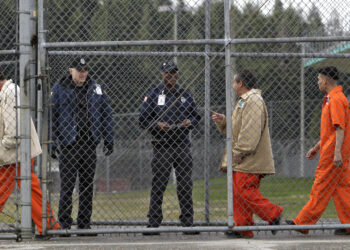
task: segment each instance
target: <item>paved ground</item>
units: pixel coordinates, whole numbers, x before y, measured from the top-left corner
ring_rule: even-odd
[[[140,234],[101,235],[97,237],[81,237],[59,238],[53,238],[47,241],[28,241],[18,242],[7,240],[0,241],[0,249],[55,249],[149,249],[237,249],[265,249],[276,250],[281,249],[285,250],[304,249],[322,249],[326,250],[333,249],[350,249],[350,236],[333,236],[332,231],[315,231],[306,236],[293,232],[279,232],[276,236],[272,236],[270,232],[259,232],[254,239],[227,239],[223,233],[203,233],[198,236],[185,236],[181,234],[169,233],[163,233],[159,236],[143,236]]]

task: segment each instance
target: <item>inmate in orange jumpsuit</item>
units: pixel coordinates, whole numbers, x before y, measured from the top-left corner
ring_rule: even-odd
[[[272,203],[267,199],[263,197],[259,190],[260,182],[262,175],[258,174],[254,174],[233,171],[233,202],[234,216],[235,226],[247,226],[254,225],[253,214],[257,214],[260,218],[270,223],[274,220],[281,216],[283,208],[277,205]],[[254,233],[251,231],[240,231],[239,233],[244,236],[253,237]]]
[[[300,212],[297,217],[293,220],[295,224],[307,225],[316,223],[319,219],[326,208],[330,199],[333,198],[339,219],[342,224],[350,224],[350,171],[349,167],[350,145],[350,127],[349,104],[347,99],[343,93],[341,86],[337,86],[324,97],[322,109],[321,122],[321,137],[320,160],[315,173],[315,180],[310,195],[310,199]],[[336,139],[336,125],[344,130],[344,139],[341,151],[343,163],[342,167],[337,167],[333,164]],[[305,234],[309,230],[303,230]]]
[[[42,193],[39,181],[33,170],[33,165],[34,161],[32,159],[31,178],[31,186],[32,194],[31,192],[32,206],[32,218],[37,227],[39,234],[43,233],[42,232]],[[16,169],[16,164],[12,164],[10,165],[0,166],[0,212],[2,212],[3,208],[11,193],[15,185]],[[52,210],[49,210],[49,205],[47,202],[47,211],[50,211],[51,217],[47,219],[47,227],[49,227],[55,220],[52,214]],[[60,227],[58,223],[57,223],[51,228],[55,229],[59,229]],[[18,175],[20,175],[20,164],[18,164]],[[17,182],[20,188],[20,181]]]

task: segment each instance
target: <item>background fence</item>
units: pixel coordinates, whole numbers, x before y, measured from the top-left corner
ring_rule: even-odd
[[[196,225],[227,225],[227,177],[217,171],[226,142],[210,119],[209,110],[225,113],[227,100],[226,95],[226,81],[230,77],[225,73],[228,51],[230,55],[232,73],[245,68],[254,72],[268,108],[270,122],[269,126],[277,175],[263,179],[261,192],[274,202],[284,207],[284,218],[294,218],[308,199],[317,162],[304,160],[304,156],[310,146],[319,140],[319,126],[322,98],[317,85],[317,68],[326,65],[335,65],[341,72],[341,84],[348,95],[349,65],[348,59],[350,10],[346,1],[278,0],[235,1],[203,0],[72,0],[38,1],[37,30],[39,38],[39,56],[33,59],[48,71],[43,88],[32,94],[32,99],[40,99],[43,90],[43,104],[39,101],[33,117],[41,124],[41,108],[49,103],[49,90],[62,76],[67,75],[72,59],[83,57],[89,62],[89,75],[98,82],[104,84],[112,106],[115,125],[115,145],[113,154],[106,158],[102,152],[102,144],[98,148],[98,161],[94,185],[93,225],[146,225],[152,174],[150,165],[152,156],[151,138],[138,125],[139,109],[147,92],[161,82],[159,67],[164,60],[175,59],[179,68],[179,84],[192,92],[202,118],[198,126],[191,132],[194,189],[193,194]],[[0,66],[10,78],[18,80],[18,25],[16,11],[19,5],[14,1],[4,1],[0,8],[5,15],[0,20],[1,43]],[[171,180],[165,194],[163,208],[165,224],[174,225],[178,223],[179,210],[175,180]],[[59,196],[59,185],[58,162],[43,157],[43,168],[48,168],[49,179],[53,180],[49,187],[49,199],[56,215]],[[322,218],[322,222],[335,222],[337,217],[334,207],[330,205]],[[78,200],[75,192],[73,206],[73,218],[76,218]],[[6,207],[13,214],[17,207],[7,203]],[[5,226],[8,220],[4,209],[1,219]],[[229,21],[225,35],[225,10]],[[41,20],[41,3],[44,15]],[[34,86],[41,86],[39,79]]]

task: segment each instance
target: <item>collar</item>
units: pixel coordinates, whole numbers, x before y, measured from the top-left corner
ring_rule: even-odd
[[[181,93],[183,91],[178,84],[175,85],[175,89],[176,90],[172,91],[165,86],[164,83],[162,83],[159,88],[160,92],[164,91],[164,94],[169,94],[167,93],[174,94]]]
[[[1,90],[9,87],[9,85],[14,84],[12,80],[13,79],[8,79],[3,85],[1,89]]]
[[[340,86],[337,86],[330,91],[325,97],[329,97],[330,98],[337,94],[338,93],[343,91],[343,90],[342,86],[338,85]]]
[[[76,85],[73,80],[71,75],[67,76],[64,76],[61,80],[61,84],[71,89],[75,89],[76,87]],[[90,77],[89,76],[88,74],[86,81],[83,86],[89,85],[88,86],[92,85],[92,81]]]
[[[259,89],[252,89],[250,90],[238,98],[240,99],[247,100],[251,95],[256,94],[261,95],[261,90]]]

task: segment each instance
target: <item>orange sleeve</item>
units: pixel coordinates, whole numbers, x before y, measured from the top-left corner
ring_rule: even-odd
[[[335,97],[331,99],[329,103],[330,107],[330,114],[333,127],[334,126],[339,125],[341,129],[345,130],[346,122],[346,111],[342,101],[339,97]]]

